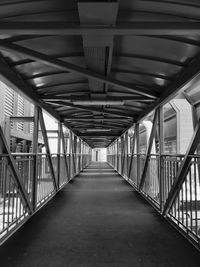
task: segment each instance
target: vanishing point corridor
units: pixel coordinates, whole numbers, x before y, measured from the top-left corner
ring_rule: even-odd
[[[1,266],[6,267],[10,266],[21,267],[36,267],[87,266],[128,266],[140,267],[175,266],[189,267],[199,266],[200,258],[199,253],[148,204],[131,186],[106,163],[97,162],[91,164],[67,185],[42,209],[34,216],[6,242],[2,246],[0,249]]]

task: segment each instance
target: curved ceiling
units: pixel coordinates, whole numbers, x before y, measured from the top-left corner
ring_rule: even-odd
[[[0,2],[0,68],[1,78],[14,88],[20,90],[65,123],[71,130],[93,147],[105,147],[134,123],[188,83],[199,74],[200,66],[200,2],[196,0],[139,0],[105,1],[46,0],[30,1],[6,0]]]

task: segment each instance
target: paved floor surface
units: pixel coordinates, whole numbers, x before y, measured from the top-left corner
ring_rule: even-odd
[[[186,267],[200,266],[200,253],[196,250],[174,229],[163,219],[159,216],[155,210],[144,201],[132,187],[105,163],[93,163],[70,183],[66,186],[44,207],[7,241],[0,248],[0,266],[5,267],[11,266],[18,267],[59,267],[63,266],[68,267],[78,266],[85,267],[107,266],[138,267],[152,267],[163,266]]]

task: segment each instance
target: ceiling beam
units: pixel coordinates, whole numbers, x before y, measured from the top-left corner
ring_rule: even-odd
[[[77,109],[85,110],[94,112],[98,112],[101,113],[114,115],[127,117],[130,118],[136,118],[133,115],[124,113],[122,112],[115,111],[111,111],[103,109],[99,109],[94,107],[90,107],[78,105],[75,105],[71,103],[65,102],[63,102],[59,101],[61,102],[56,102],[55,106],[56,105],[62,106],[71,107]],[[62,114],[63,116],[63,111]]]
[[[93,98],[88,95],[84,96],[84,95],[77,96],[79,95],[71,95],[67,96],[63,95],[56,96],[58,95],[53,96],[53,95],[50,96],[47,94],[41,97],[41,98],[47,101],[64,100],[77,101],[75,100],[82,101],[89,101],[93,100],[98,101],[124,101],[135,101],[150,102],[153,100],[148,98],[144,98],[141,96],[108,96],[99,94],[99,96]],[[57,94],[56,91],[55,94]]]
[[[170,84],[168,88],[165,89],[161,96],[161,97],[156,100],[146,109],[145,109],[137,119],[138,121],[143,119],[148,113],[160,106],[168,102],[169,101],[179,93],[191,86],[192,83],[196,80],[200,79],[200,52],[199,54],[195,59],[190,62],[187,67],[183,69],[179,76]]]
[[[154,99],[158,97],[158,93],[154,91],[138,87],[137,86],[133,87],[129,84],[106,76],[83,68],[76,65],[53,58],[49,56],[32,50],[28,48],[22,47],[21,46],[4,41],[0,41],[0,48],[1,50],[5,50],[12,53],[12,52],[19,53],[24,56],[40,62],[47,65],[58,69],[63,70],[69,71],[77,74],[81,76],[111,85],[119,87],[125,89],[131,89],[133,93],[134,92],[140,95],[143,95]]]
[[[75,131],[76,128],[76,130],[85,129],[94,127],[98,127],[101,126],[103,128],[107,128],[111,129],[111,128],[115,130],[115,129],[117,130],[121,130],[123,129],[123,125],[122,124],[117,126],[118,125],[109,124],[109,125],[104,123],[102,124],[103,123],[91,122],[75,122],[72,124],[71,122],[70,125]],[[77,128],[78,126],[78,129]]]
[[[91,26],[93,25],[81,26],[79,25],[61,21],[59,22],[54,21],[42,22],[29,21],[25,22],[16,22],[18,21],[8,22],[2,21],[0,25],[0,34],[19,35],[173,35],[177,36],[192,35],[198,35],[200,30],[200,22],[195,21],[175,21],[173,22],[159,21],[159,23],[155,21],[144,21],[124,23],[120,23],[115,26]]]
[[[119,122],[119,123],[115,121],[113,122],[109,121],[108,123],[108,121],[98,120],[91,120],[87,119],[89,120],[77,120],[69,121],[71,120],[66,120],[70,125],[79,124],[87,125],[89,124],[101,126],[106,126],[119,128],[124,127],[125,122]],[[127,122],[126,123],[127,125]]]
[[[130,121],[130,122],[135,120],[131,119],[133,118],[120,117],[116,116],[118,117],[106,117],[102,116],[102,118],[100,117],[99,119],[98,117],[96,118],[91,116],[89,117],[84,118],[80,117],[81,118],[77,117],[65,117],[64,120],[71,121],[88,121],[92,120],[99,121],[105,120],[104,121],[110,122],[110,120],[112,121],[116,121],[120,123],[124,121],[127,121],[125,122]]]
[[[90,133],[86,132],[88,133],[81,133],[77,135],[80,137],[91,137],[95,136],[94,137],[96,136],[101,137],[106,137],[104,138],[110,137],[108,138],[112,137],[116,137],[120,135],[111,133],[103,132],[94,132]]]

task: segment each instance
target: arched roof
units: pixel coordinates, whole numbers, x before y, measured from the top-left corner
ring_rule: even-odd
[[[21,90],[32,99],[58,118],[64,121],[66,125],[93,147],[106,146],[126,129],[181,88],[186,86],[198,76],[200,68],[200,2],[196,0],[153,0],[93,1],[57,0],[40,0],[36,1],[22,0],[1,0],[0,5],[0,50],[1,54],[0,65],[1,79],[17,90]]]

